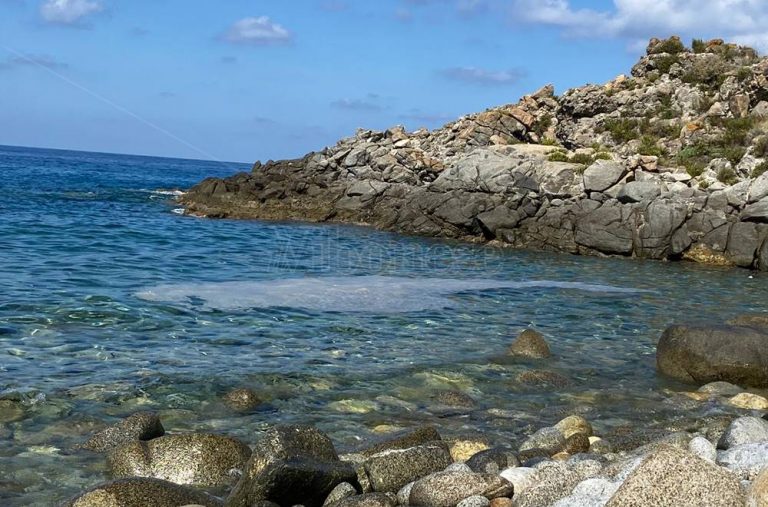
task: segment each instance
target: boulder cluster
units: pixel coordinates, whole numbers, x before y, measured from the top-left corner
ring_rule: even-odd
[[[205,433],[168,434],[156,413],[139,412],[91,436],[78,449],[106,454],[107,469],[113,480],[93,487],[67,502],[66,507],[100,507],[106,505],[141,507],[211,506],[218,507],[392,507],[412,505],[426,507],[607,507],[627,506],[695,507],[768,506],[768,399],[722,379],[741,380],[748,386],[768,387],[764,357],[749,360],[746,356],[755,346],[756,335],[768,329],[764,316],[746,315],[718,328],[671,327],[663,334],[658,353],[660,371],[673,376],[681,370],[690,376],[677,375],[680,380],[701,383],[707,378],[684,365],[697,363],[697,372],[710,372],[710,377],[721,379],[705,384],[694,392],[672,393],[680,399],[692,399],[710,406],[713,415],[668,430],[636,430],[630,434],[614,431],[600,437],[592,423],[580,415],[569,415],[553,425],[526,434],[514,446],[495,447],[488,439],[445,438],[433,425],[390,431],[385,437],[340,455],[330,438],[316,427],[297,425],[269,426],[251,446],[230,436]],[[526,328],[511,345],[506,354],[521,361],[543,361],[553,355],[543,334]],[[450,404],[474,402],[457,392],[445,392],[439,400]],[[240,399],[246,391],[250,400],[259,398],[254,392],[239,387],[225,395],[223,400]],[[716,407],[739,409],[740,416],[728,416]],[[692,352],[679,348],[700,347]],[[688,354],[694,363],[684,363]]]
[[[766,505],[768,494],[768,421],[754,416],[739,417],[726,424],[703,428],[701,433],[673,432],[632,450],[615,452],[606,441],[593,435],[592,425],[581,416],[569,416],[552,427],[542,428],[522,442],[518,449],[492,447],[462,456],[459,446],[443,439],[435,427],[425,426],[390,435],[387,439],[340,456],[328,436],[311,426],[274,426],[265,431],[253,448],[227,436],[200,434],[165,435],[146,441],[124,443],[127,433],[119,435],[122,425],[115,425],[115,446],[108,453],[108,465],[115,480],[98,485],[65,503],[66,507],[94,507],[108,505],[139,507],[203,506],[208,507],[272,507],[301,505],[308,507],[391,507],[412,505],[427,507],[584,507],[656,505],[661,507]],[[153,417],[142,414],[141,419],[151,428]]]
[[[395,231],[589,255],[615,255],[657,259],[684,259],[768,270],[768,61],[749,48],[717,41],[696,41],[687,49],[677,37],[663,40],[653,39],[629,77],[623,75],[604,85],[586,85],[557,96],[549,85],[513,104],[466,116],[433,131],[422,129],[411,133],[398,126],[382,132],[365,130],[330,147],[296,160],[257,162],[252,171],[223,179],[206,179],[180,198],[189,214],[219,217],[351,222]]]

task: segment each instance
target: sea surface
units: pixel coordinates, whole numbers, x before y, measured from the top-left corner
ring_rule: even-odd
[[[389,429],[425,423],[438,424],[446,437],[485,435],[494,443],[509,444],[573,412],[585,415],[603,435],[622,428],[661,427],[674,420],[716,414],[721,408],[696,403],[674,393],[691,388],[657,378],[654,365],[655,344],[666,325],[679,322],[721,322],[740,313],[763,312],[768,298],[767,275],[691,264],[589,258],[512,250],[394,235],[357,227],[201,219],[181,215],[173,197],[203,178],[250,170],[249,165],[62,151],[0,147],[0,505],[53,505],[108,478],[103,456],[73,449],[93,431],[141,409],[158,411],[168,432],[209,431],[231,434],[252,443],[269,423],[312,423],[330,434],[341,451],[350,450]],[[528,362],[505,357],[505,350],[520,331],[531,326],[546,335],[555,355],[551,360]],[[256,390],[266,402],[256,411],[238,414],[221,401],[226,391],[242,386]],[[459,391],[476,400],[473,407],[450,407],[441,402],[444,391]],[[542,386],[519,377],[528,370],[547,370],[556,381]]]

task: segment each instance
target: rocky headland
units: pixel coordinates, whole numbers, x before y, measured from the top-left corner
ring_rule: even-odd
[[[252,171],[223,179],[206,179],[180,198],[188,214],[217,217],[356,223],[404,233],[589,255],[606,255],[656,259],[684,259],[705,263],[768,270],[768,60],[752,49],[718,40],[694,41],[691,49],[674,37],[663,40],[653,39],[629,76],[622,75],[603,85],[586,85],[557,95],[549,85],[517,102],[460,118],[436,130],[407,132],[400,126],[381,132],[362,130],[330,147],[295,160],[256,162]]]

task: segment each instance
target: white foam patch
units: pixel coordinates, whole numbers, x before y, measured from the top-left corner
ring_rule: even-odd
[[[396,313],[455,307],[458,302],[448,297],[455,294],[495,289],[563,289],[594,293],[615,294],[634,294],[648,291],[576,282],[542,281],[513,282],[500,280],[476,279],[405,278],[381,276],[331,277],[209,283],[193,283],[159,286],[137,293],[137,297],[149,301],[198,306],[208,309],[225,310],[284,307],[321,311],[353,312]]]

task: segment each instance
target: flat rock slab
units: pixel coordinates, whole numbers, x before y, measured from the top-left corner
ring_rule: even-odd
[[[729,472],[686,451],[673,447],[666,447],[649,455],[631,474],[608,502],[605,507],[703,507],[742,507],[746,499],[738,478]]]

